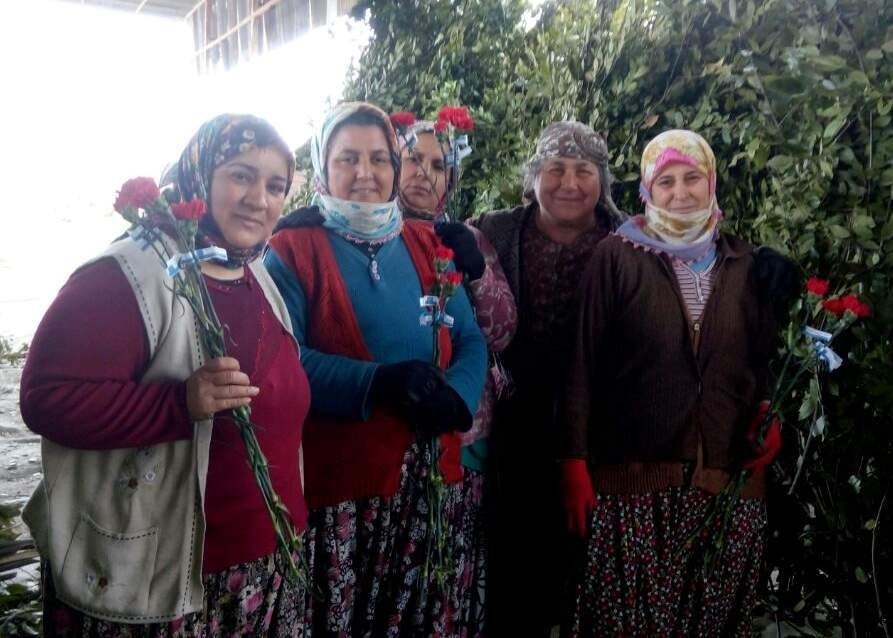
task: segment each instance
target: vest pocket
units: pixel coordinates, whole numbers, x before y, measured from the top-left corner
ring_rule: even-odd
[[[82,513],[71,540],[61,571],[57,588],[64,598],[70,598],[72,602],[82,604],[87,612],[112,617],[134,617],[146,615],[148,608],[150,584],[154,574],[158,539],[158,527],[130,533],[118,533],[103,529],[88,516]]]

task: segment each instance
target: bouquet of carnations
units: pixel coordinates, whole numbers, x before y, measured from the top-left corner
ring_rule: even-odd
[[[851,293],[828,296],[830,281],[810,276],[801,297],[792,308],[792,320],[783,331],[784,357],[769,400],[762,403],[747,435],[756,452],[732,477],[728,484],[713,502],[703,525],[689,540],[690,545],[700,535],[714,533],[704,555],[704,567],[709,573],[722,553],[728,524],[746,482],[754,472],[765,469],[773,460],[781,445],[782,406],[793,398],[802,396],[797,418],[791,426],[805,425],[802,449],[798,459],[796,472],[788,493],[793,493],[805,468],[807,456],[815,440],[823,437],[828,424],[822,397],[822,378],[843,365],[843,360],[832,348],[832,342],[858,320],[870,316],[870,307],[856,295]]]

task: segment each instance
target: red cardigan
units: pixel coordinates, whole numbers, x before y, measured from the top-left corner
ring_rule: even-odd
[[[304,439],[307,504],[312,508],[327,507],[341,502],[376,496],[391,496],[397,491],[403,458],[415,435],[405,420],[384,407],[375,406],[368,421],[334,418],[312,412],[307,421]],[[272,237],[270,244],[282,261],[292,269],[308,301],[307,345],[323,352],[368,361],[374,360],[366,345],[325,229],[320,226],[283,229]],[[433,231],[422,223],[406,222],[402,236],[420,279],[422,290],[429,291],[434,283],[433,257],[438,241]],[[448,484],[458,482],[461,478],[459,434],[453,432],[440,436],[441,452],[440,467]],[[442,327],[439,337],[445,367],[449,362],[451,347],[449,331]]]

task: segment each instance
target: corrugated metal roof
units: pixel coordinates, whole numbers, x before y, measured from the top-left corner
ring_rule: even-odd
[[[114,9],[163,17],[183,19],[200,0],[66,0],[74,3]]]
[[[188,18],[192,28],[197,66],[203,72],[218,68],[225,68],[296,38],[310,29],[324,24],[338,16],[348,14],[358,0],[66,0],[74,3],[179,19]]]

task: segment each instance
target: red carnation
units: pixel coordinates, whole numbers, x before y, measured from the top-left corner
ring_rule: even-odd
[[[870,315],[870,309],[867,304],[861,302],[857,296],[853,294],[848,294],[840,299],[840,304],[844,311],[852,312],[856,317],[863,318]]]
[[[188,202],[180,202],[172,204],[170,208],[174,216],[178,219],[186,221],[191,221],[198,220],[205,214],[205,202],[199,198],[195,198]]]
[[[434,125],[434,130],[437,132],[443,132],[447,129],[448,123],[444,120],[438,119]]]
[[[829,289],[829,284],[828,280],[823,279],[816,277],[809,277],[806,283],[806,288],[809,293],[818,297],[824,297],[827,293]]]
[[[822,306],[826,311],[838,317],[842,316],[845,311],[842,301],[838,298],[831,298],[823,301]]]
[[[454,255],[453,250],[443,245],[440,245],[435,248],[435,252],[434,254],[435,260],[444,261],[449,261],[453,259]]]
[[[114,209],[121,214],[127,208],[146,208],[160,196],[160,192],[154,180],[149,177],[137,177],[126,181],[122,186],[114,203]]]
[[[457,287],[462,284],[463,278],[463,273],[455,271],[450,272],[446,273],[446,280],[448,284],[454,287]]]
[[[458,119],[455,125],[458,129],[469,131],[474,129],[475,124],[473,119],[469,114]]]
[[[406,111],[401,111],[390,114],[390,120],[394,127],[399,128],[404,128],[412,125],[417,121],[413,113]]]
[[[442,121],[447,124],[451,124],[456,128],[464,130],[471,130],[474,126],[474,122],[466,106],[442,106],[437,115],[438,122]]]

